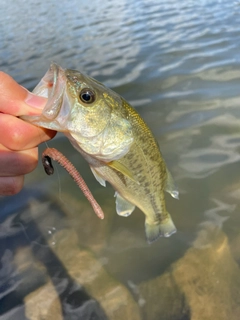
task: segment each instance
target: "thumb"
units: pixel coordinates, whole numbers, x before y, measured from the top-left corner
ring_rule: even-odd
[[[12,77],[5,73],[0,71],[0,113],[4,113],[16,116],[25,115],[36,115],[41,114],[42,110],[46,103],[47,99],[33,94],[23,87],[18,84]]]

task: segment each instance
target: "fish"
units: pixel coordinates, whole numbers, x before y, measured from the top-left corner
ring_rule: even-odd
[[[63,132],[74,147],[88,163],[92,172],[96,179],[102,186],[106,186],[106,182],[110,183],[115,191],[116,213],[121,216],[128,217],[137,206],[145,215],[145,232],[148,243],[152,243],[161,236],[168,237],[176,232],[176,228],[166,208],[165,199],[165,191],[171,194],[174,198],[178,199],[179,194],[172,177],[161,154],[159,146],[150,129],[134,108],[122,97],[96,80],[76,70],[64,69],[53,62],[47,72],[33,91],[34,94],[48,98],[46,105],[40,115],[21,116],[22,119],[37,126]]]

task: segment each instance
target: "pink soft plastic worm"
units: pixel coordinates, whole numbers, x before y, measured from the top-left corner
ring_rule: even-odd
[[[64,156],[61,152],[54,148],[47,148],[42,154],[42,162],[46,173],[49,175],[53,174],[54,170],[53,165],[52,167],[51,159],[58,162],[61,166],[63,166],[66,170],[71,176],[82,191],[92,206],[92,207],[96,214],[100,219],[104,219],[104,214],[100,206],[95,199],[80,174],[70,161]]]

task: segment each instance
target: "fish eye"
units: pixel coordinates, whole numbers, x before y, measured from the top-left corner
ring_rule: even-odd
[[[95,100],[95,94],[91,89],[85,88],[80,92],[79,96],[81,101],[88,104],[93,103]]]

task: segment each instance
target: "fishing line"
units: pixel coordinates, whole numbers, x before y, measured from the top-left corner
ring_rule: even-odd
[[[48,235],[53,237],[53,241],[49,244],[43,244],[35,240],[31,240],[26,231],[26,229],[23,223],[22,222],[18,222],[11,226],[13,227],[20,226],[24,235],[27,240],[31,244],[37,245],[41,247],[51,247],[56,245],[56,243],[54,235],[54,233],[58,230],[54,227],[47,226],[44,228],[48,229],[47,228],[49,229],[47,233],[48,233]],[[53,233],[51,230],[51,228],[54,231]],[[41,235],[43,236],[42,233]]]

